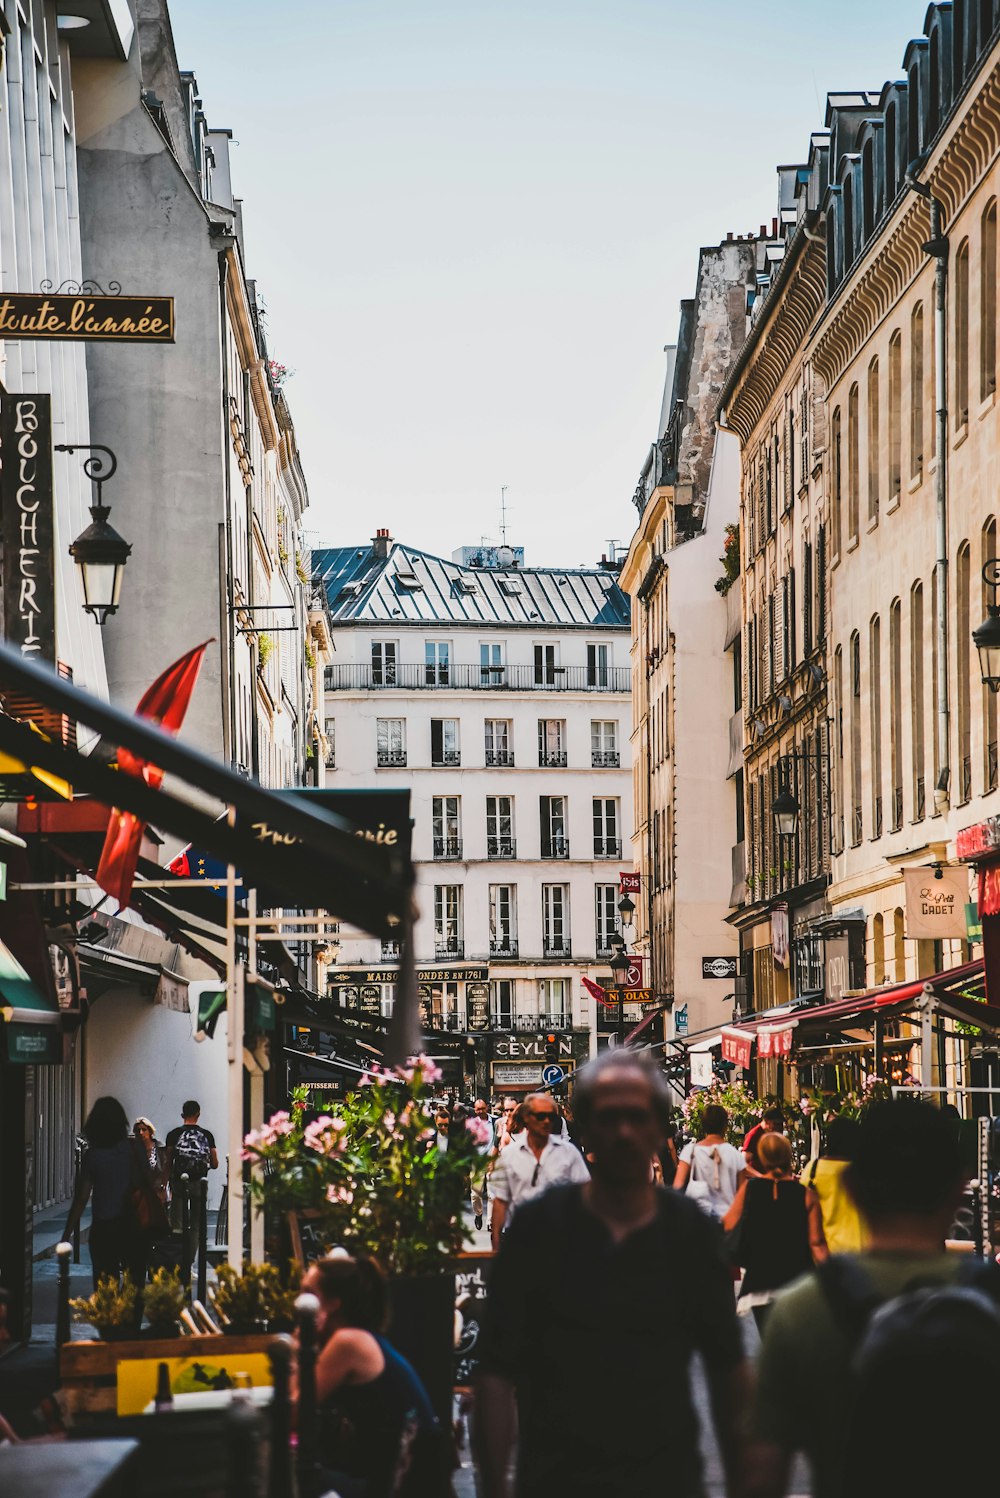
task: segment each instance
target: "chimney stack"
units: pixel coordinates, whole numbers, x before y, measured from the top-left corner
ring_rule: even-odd
[[[392,543],[392,538],[388,528],[379,528],[372,540],[373,556],[379,560],[387,559]]]

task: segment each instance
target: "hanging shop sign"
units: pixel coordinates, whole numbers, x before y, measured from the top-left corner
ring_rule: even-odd
[[[961,830],[956,834],[956,848],[957,856],[962,859],[973,860],[982,855],[1000,851],[1000,817],[994,816],[980,823]]]
[[[147,343],[171,343],[175,341],[174,298],[161,296],[143,297],[103,295],[42,293],[11,293],[0,297],[0,338],[15,340],[76,341],[102,341],[128,344]]]
[[[4,634],[8,643],[25,655],[55,662],[55,574],[51,426],[51,397],[47,394],[4,394],[0,399],[0,530],[3,549],[2,577],[4,604]]]
[[[983,917],[1000,915],[1000,866],[980,867],[978,878],[978,912],[980,924]]]
[[[488,983],[476,982],[468,984],[466,991],[467,1026],[470,1031],[483,1031],[489,1027],[490,1013],[490,991]]]
[[[621,894],[636,894],[641,892],[641,873],[625,872],[620,872],[619,880],[620,878],[619,889]]]
[[[724,1027],[721,1032],[721,1051],[722,1059],[729,1061],[744,1070],[749,1070],[752,1045],[755,1037],[752,1033],[729,1027]]]
[[[702,1051],[700,1052],[692,1052],[690,1056],[690,1078],[691,1086],[697,1088],[710,1088],[714,1080],[713,1065],[713,1059],[710,1051]]]
[[[776,968],[787,969],[789,964],[789,916],[787,904],[780,904],[773,907],[770,920],[773,963]]]
[[[703,979],[733,979],[737,974],[737,957],[717,956],[716,957],[701,957],[701,975]]]
[[[758,1053],[758,1057],[782,1057],[790,1055],[792,1047],[792,1033],[797,1023],[793,1021],[781,1025],[759,1026],[756,1033]]]
[[[969,876],[965,868],[935,870],[925,867],[904,869],[904,883],[906,895],[906,936],[911,939],[927,939],[966,938],[965,906],[969,895]]]
[[[689,1023],[689,1016],[688,1005],[685,1004],[677,1007],[674,1011],[674,1034],[676,1038],[688,1035]]]

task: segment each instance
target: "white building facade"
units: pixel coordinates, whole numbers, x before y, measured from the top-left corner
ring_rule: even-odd
[[[538,1085],[546,1062],[557,1056],[565,1070],[596,1051],[599,1030],[612,1030],[618,1014],[594,1003],[580,977],[608,985],[621,871],[629,870],[632,823],[628,602],[607,569],[533,569],[518,565],[512,552],[460,553],[470,564],[437,558],[394,542],[382,531],[369,546],[313,550],[314,567],[325,586],[334,623],[335,664],[326,671],[327,784],[344,789],[409,788],[419,911],[415,942],[423,1026],[434,1035],[466,1038],[448,1082],[470,1086],[474,1054],[476,1088],[515,1095]],[[345,1006],[392,1008],[394,948],[345,932],[331,983]],[[642,1017],[639,1004],[627,1004],[628,1019]]]

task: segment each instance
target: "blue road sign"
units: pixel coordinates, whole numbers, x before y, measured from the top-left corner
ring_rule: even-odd
[[[542,1071],[542,1081],[545,1086],[557,1086],[565,1080],[566,1076],[565,1070],[558,1064],[552,1063],[545,1066]]]

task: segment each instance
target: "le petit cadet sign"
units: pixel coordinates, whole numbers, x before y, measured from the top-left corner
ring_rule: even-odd
[[[0,338],[20,339],[107,341],[123,343],[174,343],[174,302],[172,297],[135,297],[114,295],[11,293],[0,297]]]

